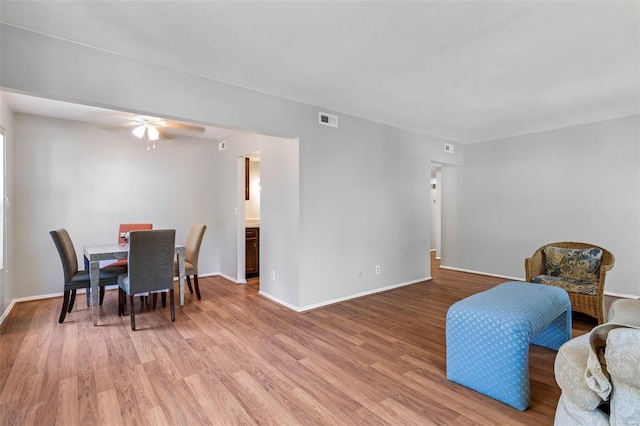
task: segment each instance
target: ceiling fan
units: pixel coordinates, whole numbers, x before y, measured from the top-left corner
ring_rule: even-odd
[[[155,147],[155,141],[159,139],[171,139],[175,137],[171,130],[178,130],[178,133],[186,131],[187,132],[204,133],[205,127],[199,125],[167,120],[155,117],[142,116],[136,116],[130,119],[132,125],[136,127],[131,132],[140,139],[146,138],[147,144],[147,151]]]

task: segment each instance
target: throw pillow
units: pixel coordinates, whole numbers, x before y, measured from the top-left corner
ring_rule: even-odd
[[[602,255],[602,250],[597,248],[573,249],[551,246],[544,248],[546,274],[580,282],[596,282],[599,278],[599,272]]]

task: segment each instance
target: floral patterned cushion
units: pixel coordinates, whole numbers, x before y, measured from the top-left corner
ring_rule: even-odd
[[[546,275],[581,282],[598,282],[601,259],[603,253],[601,249],[597,248],[576,249],[562,248],[552,246],[544,247]]]
[[[548,275],[538,275],[532,279],[532,283],[551,285],[553,286],[562,288],[568,292],[585,294],[588,295],[597,295],[598,282],[583,282],[565,279],[565,278]]]

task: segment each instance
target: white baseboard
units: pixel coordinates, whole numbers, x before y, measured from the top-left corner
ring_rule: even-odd
[[[518,277],[514,277],[477,271],[458,268],[446,266],[441,265],[440,268],[450,270],[456,271],[476,274],[481,275],[503,278],[515,281],[525,281],[524,278]],[[630,299],[638,299],[639,297],[635,295],[631,295],[627,294],[612,292],[605,291],[604,294],[609,296]]]
[[[261,290],[259,292],[260,295],[276,303],[292,310],[296,312],[301,313],[322,307],[366,296],[391,290],[397,288],[422,282],[432,280],[431,276],[397,284],[352,295],[302,307],[297,307],[267,293]],[[15,303],[26,301],[42,299],[54,297],[62,297],[63,292],[24,298],[14,299],[0,318],[0,325],[2,323],[13,307]],[[242,282],[225,274],[219,272],[217,273],[198,275],[203,277],[212,276],[220,276],[236,284],[246,284],[246,281]],[[84,289],[79,289],[78,294],[85,293]],[[106,289],[117,288],[117,286],[107,286]]]
[[[5,311],[0,318],[0,325],[2,324],[11,311],[15,305],[17,303],[31,301],[63,296],[63,292],[56,293],[40,295],[18,298],[13,299],[10,303]]]
[[[276,303],[287,308],[299,313],[304,312],[297,307],[277,298],[261,290],[258,293],[258,294]]]
[[[61,297],[65,294],[62,292],[58,292],[60,293],[55,293],[40,295],[26,297],[18,298],[12,300],[12,304],[15,303],[31,301],[36,300],[52,298],[57,297]],[[78,290],[77,293],[84,293],[84,288],[82,291]]]
[[[420,282],[432,280],[432,275],[424,278],[401,283],[348,296],[302,307],[297,307],[286,302],[265,292],[260,290],[258,294],[276,303],[296,312],[301,313],[338,303],[370,295],[387,291],[409,285],[415,284]],[[2,324],[13,308],[16,303],[44,299],[63,296],[63,292],[12,299],[6,310],[0,315],[0,325]],[[494,274],[446,266],[440,266],[440,268],[450,270],[508,279],[515,281],[525,281],[521,278]],[[246,284],[246,281],[241,281],[220,272],[215,273],[199,274],[199,277],[220,276],[236,284]],[[612,292],[605,292],[604,294],[610,296],[631,299],[638,299],[638,296]],[[78,289],[77,294],[85,294],[85,289]],[[106,286],[106,289],[117,289],[116,285]]]
[[[327,306],[346,301],[366,296],[391,290],[397,288],[418,283],[420,282],[432,280],[431,276],[423,278],[392,285],[385,287],[363,292],[348,296],[314,304],[309,305],[302,307],[296,307],[273,296],[261,290],[259,292],[260,295],[297,312],[301,313]]]
[[[239,284],[246,284],[246,280],[244,281],[237,280],[237,279],[220,272],[216,272],[218,273],[210,274],[210,276],[219,276],[228,280],[234,283]]]
[[[632,295],[624,294],[620,293],[610,292],[605,291],[604,294],[605,295],[609,296],[622,298],[629,299],[638,299],[640,298],[636,295]]]
[[[2,324],[13,308],[16,303],[24,302],[43,299],[58,297],[62,297],[64,295],[63,291],[58,293],[54,293],[20,298],[13,299],[10,303],[7,308],[0,317],[0,325]],[[217,273],[210,273],[208,274],[199,274],[199,277],[215,276],[220,275],[231,281],[238,282],[232,278],[224,275],[225,274]],[[119,287],[116,285],[109,285],[105,286],[105,290],[111,290],[116,289]],[[78,289],[76,294],[85,294],[87,290],[83,289]],[[178,282],[178,277],[173,280]]]
[[[15,299],[11,301],[7,308],[0,317],[0,325],[2,325],[2,324],[7,317],[10,312],[15,304]]]
[[[480,275],[489,276],[506,279],[514,281],[524,281],[524,278],[520,277],[515,277],[485,272],[470,270],[466,269],[447,266],[441,265],[440,268],[443,269],[455,271],[475,274]]]

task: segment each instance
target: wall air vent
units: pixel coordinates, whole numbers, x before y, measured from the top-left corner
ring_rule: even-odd
[[[444,150],[445,152],[453,154],[455,152],[455,148],[454,145],[446,143],[444,145]]]
[[[338,117],[334,115],[328,114],[323,112],[319,112],[319,124],[337,128],[338,126]]]

